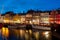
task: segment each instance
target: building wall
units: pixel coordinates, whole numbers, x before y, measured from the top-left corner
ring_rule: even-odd
[[[47,13],[41,13],[40,16],[41,17],[40,24],[43,25],[48,25],[49,23],[49,13],[45,12]]]
[[[3,23],[4,17],[5,16],[1,16],[0,14],[0,23]]]
[[[55,23],[56,19],[56,15],[59,13],[57,11],[53,10],[52,12],[51,10],[50,17],[50,23]]]
[[[27,24],[25,23],[29,24],[28,23],[30,24],[35,24],[40,25],[44,24],[42,25],[49,24],[49,16],[50,16],[48,12],[43,13],[37,12],[36,13],[34,12],[32,13],[28,13],[25,15],[19,15],[17,14],[12,17],[11,14],[9,17],[9,14],[6,14],[4,18],[4,21],[6,19],[11,21],[15,23],[19,23],[24,24],[22,23]],[[10,18],[11,16],[11,20]]]
[[[20,23],[25,23],[26,19],[26,16],[24,15],[20,15]]]

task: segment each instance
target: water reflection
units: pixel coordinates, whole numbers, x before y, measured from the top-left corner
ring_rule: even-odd
[[[3,27],[0,31],[3,31],[1,32],[0,33],[1,34],[2,33],[3,38],[6,38],[8,40],[51,40],[51,32],[49,31],[39,31],[27,30],[19,29],[21,30],[17,29],[11,29],[5,28]]]
[[[4,28],[3,26],[2,31],[2,35],[6,37],[10,36],[9,35],[9,29],[8,28]]]
[[[39,40],[39,32],[34,32],[34,37],[35,35],[36,40]]]

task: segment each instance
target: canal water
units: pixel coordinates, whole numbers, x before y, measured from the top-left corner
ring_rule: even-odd
[[[52,40],[51,33],[51,31],[38,31],[34,30],[36,31],[31,30],[21,29],[10,29],[2,27],[4,28],[0,29],[0,40]]]

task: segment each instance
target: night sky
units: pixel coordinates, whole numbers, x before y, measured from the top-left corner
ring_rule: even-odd
[[[0,0],[0,13],[4,13],[8,11],[12,11],[16,13],[22,12],[25,11],[26,12],[31,9],[36,10],[43,10],[41,11],[47,10],[51,10],[55,9],[60,8],[60,0]]]

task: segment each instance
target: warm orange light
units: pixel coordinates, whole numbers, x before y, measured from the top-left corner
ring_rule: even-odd
[[[7,20],[4,20],[4,23],[9,23],[11,21]]]
[[[32,20],[33,24],[39,24],[39,19],[34,19]]]
[[[4,28],[3,26],[2,31],[2,35],[5,35],[3,36],[8,37],[9,36],[9,32],[8,28]]]
[[[32,30],[29,30],[29,33],[32,34]]]
[[[35,32],[34,35],[37,40],[39,39],[39,32]]]
[[[6,37],[10,36],[9,35],[9,31],[7,27],[6,29]]]
[[[60,21],[56,21],[57,24],[60,24]]]
[[[20,32],[20,36],[23,37],[25,33],[25,31],[21,29]]]
[[[47,39],[49,37],[49,33],[51,32],[45,31],[47,32],[43,32],[43,34]]]

